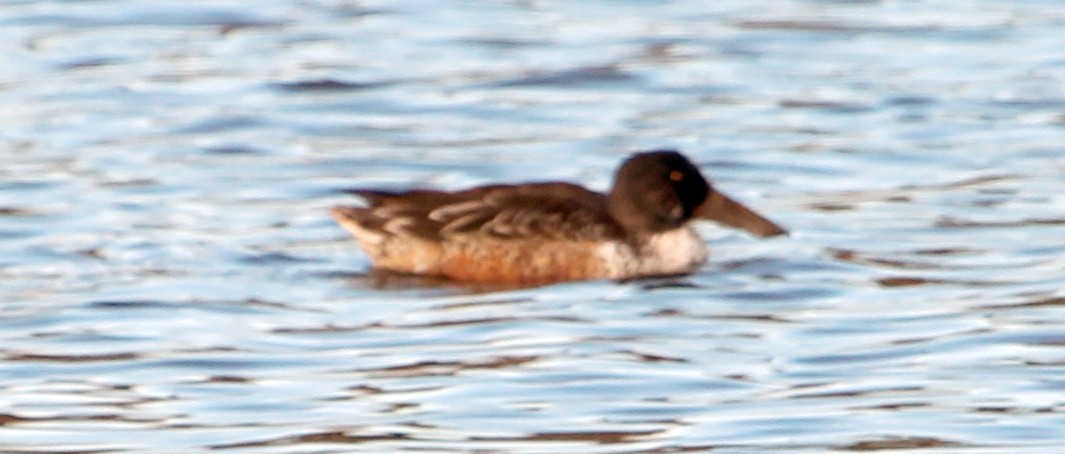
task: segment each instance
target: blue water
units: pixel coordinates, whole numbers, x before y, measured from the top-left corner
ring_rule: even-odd
[[[593,453],[902,451],[928,453],[1057,453],[1065,447],[1065,26],[1065,7],[1055,1],[388,2],[296,1],[282,2],[96,0],[0,3],[0,289],[0,452],[392,452]],[[682,148],[723,190],[789,228],[790,237],[762,240],[712,225],[699,227],[712,249],[711,262],[695,275],[674,281],[572,283],[529,289],[488,291],[371,274],[368,259],[326,213],[354,186],[459,188],[487,182],[561,179],[604,190],[617,163],[633,150]]]

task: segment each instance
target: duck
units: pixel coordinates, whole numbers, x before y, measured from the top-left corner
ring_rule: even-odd
[[[418,189],[399,191],[356,189],[348,191],[364,199],[364,206],[345,205],[332,207],[331,214],[338,224],[352,234],[376,268],[404,274],[440,277],[456,282],[524,286],[583,280],[628,280],[647,277],[686,275],[698,270],[708,259],[708,247],[691,225],[698,220],[709,220],[763,237],[785,235],[787,230],[717,190],[689,159],[676,150],[661,149],[633,153],[619,165],[608,193],[595,192],[577,184],[556,181],[485,185],[457,191]]]

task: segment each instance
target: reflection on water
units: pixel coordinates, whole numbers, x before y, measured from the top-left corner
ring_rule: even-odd
[[[1065,13],[1056,2],[975,3],[790,1],[693,3],[281,2],[249,8],[233,2],[8,2],[0,6],[4,72],[0,76],[0,267],[0,422],[4,452],[240,451],[305,452],[788,452],[861,451],[1054,453],[1065,443],[1063,413],[1065,205],[1065,63],[1060,56]],[[368,260],[326,213],[353,186],[454,188],[502,180],[564,179],[604,188],[617,161],[633,150],[680,147],[721,187],[788,226],[792,237],[762,241],[709,225],[701,230],[712,246],[712,262],[696,275],[676,279],[571,283],[538,288],[476,288],[368,270]]]

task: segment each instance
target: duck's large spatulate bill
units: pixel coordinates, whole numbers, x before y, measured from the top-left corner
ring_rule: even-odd
[[[746,230],[761,237],[769,237],[788,233],[783,228],[732,199],[715,190],[711,190],[707,198],[700,206],[696,208],[692,217],[713,220],[725,225]]]

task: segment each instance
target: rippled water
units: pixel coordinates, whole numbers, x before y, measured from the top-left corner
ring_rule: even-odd
[[[909,452],[1056,453],[1065,445],[1065,7],[1055,0],[1006,1],[428,2],[89,1],[8,1],[0,5],[0,422],[0,450],[10,452],[188,452],[192,451],[580,453],[904,451]],[[711,225],[701,230],[713,249],[712,262],[696,275],[672,281],[574,283],[522,290],[472,289],[369,273],[368,260],[326,214],[354,186],[454,188],[500,180],[564,179],[604,188],[616,163],[632,150],[667,146],[683,148],[726,191],[790,228],[791,237],[764,241]]]

